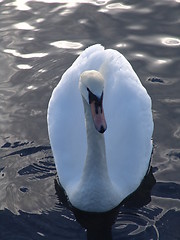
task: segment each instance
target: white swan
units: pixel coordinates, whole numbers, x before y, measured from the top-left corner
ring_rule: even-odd
[[[121,201],[138,188],[148,169],[150,159],[152,150],[152,143],[151,139],[153,130],[153,124],[151,108],[151,100],[136,74],[125,57],[115,50],[109,49],[105,50],[101,45],[93,45],[85,50],[75,61],[72,65],[63,75],[61,80],[53,92],[48,107],[48,128],[49,136],[58,175],[61,184],[65,190],[72,205],[81,210],[93,212],[102,212],[110,210],[117,206]]]

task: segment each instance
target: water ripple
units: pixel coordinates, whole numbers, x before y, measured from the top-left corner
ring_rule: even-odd
[[[120,229],[121,231],[121,238],[124,239],[132,239],[133,237],[136,239],[160,239],[159,237],[159,233],[156,224],[156,222],[159,217],[162,213],[161,209],[149,209],[144,207],[143,209],[134,211],[131,209],[132,210],[125,209],[121,212],[119,213],[118,218],[115,225],[115,229]]]
[[[179,0],[151,1],[144,1],[80,0],[14,0],[12,1],[0,1],[0,33],[1,37],[0,54],[0,130],[1,134],[0,143],[1,148],[0,175],[0,206],[1,212],[0,216],[1,228],[0,234],[6,239],[10,239],[18,233],[18,238],[29,239],[85,239],[85,233],[75,221],[75,217],[58,202],[54,187],[54,180],[56,173],[48,138],[46,118],[47,106],[52,90],[56,86],[65,70],[69,67],[82,49],[94,43],[102,43],[105,47],[120,50],[132,64],[135,70],[152,97],[155,126],[154,137],[155,148],[152,163],[157,183],[153,189],[151,202],[145,207],[139,209],[121,209],[113,229],[113,239],[178,239],[180,232],[179,224],[180,214],[179,146],[180,131],[179,118],[179,57],[178,53],[180,44],[179,31]],[[10,233],[8,226],[13,226]]]
[[[55,41],[57,42],[53,42],[49,44],[58,48],[69,49],[79,49],[83,47],[83,45],[81,43],[77,42],[63,41]]]
[[[26,64],[19,64],[16,66],[20,69],[31,69],[33,66]]]
[[[163,39],[161,40],[164,45],[171,46],[180,46],[180,39],[171,37],[172,38],[168,37],[163,37],[165,38],[161,38]]]
[[[35,30],[35,26],[34,28],[33,26],[26,22],[22,22],[14,24],[14,26],[16,29],[27,30]]]
[[[16,141],[12,143],[7,140],[1,147],[1,158],[3,160],[0,164],[0,180],[1,178],[0,187],[0,201],[5,203],[1,205],[0,209],[8,209],[12,212],[16,214],[20,211],[39,213],[46,210],[55,207],[56,203],[56,198],[52,196],[54,196],[54,186],[53,181],[56,171],[51,153],[49,146],[39,146],[37,147],[35,143],[26,141],[24,142]],[[31,201],[27,200],[31,197]],[[36,179],[38,179],[38,185]]]
[[[16,57],[27,58],[40,58],[44,57],[48,55],[48,53],[41,53],[43,52],[36,53],[22,54],[17,51],[18,50],[12,49],[5,49],[4,52],[12,55]]]

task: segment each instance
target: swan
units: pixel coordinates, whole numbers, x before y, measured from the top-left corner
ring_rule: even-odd
[[[124,199],[138,188],[147,172],[149,167],[152,149],[152,143],[153,123],[151,105],[151,99],[146,90],[142,85],[138,77],[125,57],[117,51],[112,49],[105,49],[100,43],[86,48],[74,62],[70,68],[64,73],[60,81],[53,91],[48,107],[47,117],[49,138],[60,183],[64,189],[70,202],[74,207],[86,212],[106,212],[118,206]]]

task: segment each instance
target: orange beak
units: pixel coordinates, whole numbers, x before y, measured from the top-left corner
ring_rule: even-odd
[[[96,130],[101,133],[104,133],[106,131],[107,127],[106,121],[105,119],[104,112],[102,104],[101,105],[97,105],[95,101],[93,101],[90,103],[92,116]]]

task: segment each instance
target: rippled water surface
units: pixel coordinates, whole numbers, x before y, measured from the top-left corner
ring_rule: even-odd
[[[86,47],[95,43],[101,43],[107,48],[113,48],[123,53],[131,63],[152,98],[155,127],[154,134],[154,152],[152,162],[152,168],[156,183],[152,189],[151,200],[148,204],[137,209],[121,208],[116,221],[112,229],[113,239],[161,239],[175,240],[180,239],[180,110],[180,61],[180,0],[148,1],[113,1],[109,0],[89,1],[41,0],[37,1],[21,0],[12,1],[8,0],[0,0],[0,7],[0,148],[0,239],[5,240],[17,239],[30,240],[49,239],[54,240],[77,239],[86,239],[86,232],[75,219],[74,214],[61,204],[59,202],[55,188],[56,171],[47,133],[46,114],[48,102],[53,89],[57,84],[63,73]]]

